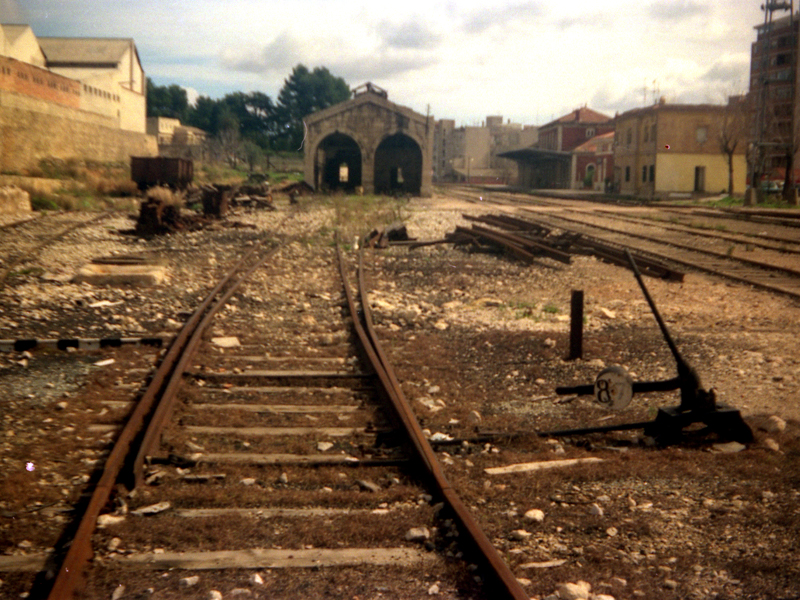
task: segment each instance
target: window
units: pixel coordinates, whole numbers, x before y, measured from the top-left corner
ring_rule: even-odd
[[[647,182],[647,166],[643,166],[642,169],[642,183]]]
[[[699,144],[702,144],[706,142],[708,138],[708,128],[705,126],[698,126],[696,132],[696,139]]]
[[[646,125],[644,128],[643,139],[644,142],[648,142],[649,140],[649,129]]]
[[[628,182],[630,181],[631,171],[631,170],[630,166],[626,166],[625,171],[625,181]]]
[[[649,166],[649,180],[650,182],[654,182],[654,172],[655,166],[654,164]]]
[[[596,129],[594,128],[587,128],[585,132],[585,136],[587,139],[595,136]]]
[[[632,133],[631,129],[628,129],[627,132],[626,139],[626,143],[629,147],[631,145],[632,137]]]

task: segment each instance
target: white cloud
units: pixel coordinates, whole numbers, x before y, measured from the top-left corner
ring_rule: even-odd
[[[752,0],[728,0],[725,4],[709,0],[620,0],[557,2],[553,0],[497,0],[490,5],[478,0],[411,0],[392,6],[356,0],[295,0],[291,3],[265,0],[197,0],[190,4],[176,0],[25,0],[22,17],[29,18],[36,34],[134,37],[146,72],[161,84],[175,83],[214,97],[233,91],[263,91],[274,98],[294,65],[323,66],[355,86],[369,80],[387,89],[392,100],[424,113],[427,103],[438,118],[454,118],[460,122],[477,122],[489,114],[503,114],[527,122],[543,122],[585,103],[611,114],[641,105],[645,81],[651,89],[653,80],[667,98],[704,100],[747,87],[750,42],[756,37],[753,27],[763,21],[763,14]],[[18,7],[14,0],[0,0],[0,6]]]

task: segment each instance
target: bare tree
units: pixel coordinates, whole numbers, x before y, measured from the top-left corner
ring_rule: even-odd
[[[732,196],[734,192],[734,157],[736,150],[746,143],[746,139],[748,132],[748,118],[750,110],[750,103],[746,95],[729,97],[721,118],[718,138],[720,150],[726,159],[728,170],[728,195]]]

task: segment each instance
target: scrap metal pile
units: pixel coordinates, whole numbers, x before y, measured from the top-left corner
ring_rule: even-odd
[[[484,215],[476,217],[464,214],[463,218],[474,223],[470,228],[458,226],[455,231],[447,234],[443,240],[410,243],[409,249],[435,244],[450,243],[475,251],[506,252],[523,261],[533,263],[544,256],[569,265],[572,255],[593,255],[604,261],[626,267],[630,266],[624,248],[577,232],[558,232],[541,224],[507,215]],[[682,281],[684,274],[656,260],[637,254],[636,260],[642,273],[664,279]]]

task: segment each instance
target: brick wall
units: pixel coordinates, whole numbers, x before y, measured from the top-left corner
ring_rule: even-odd
[[[119,129],[115,119],[92,113],[24,94],[0,90],[0,170],[7,172],[22,172],[37,165],[42,158],[68,159],[73,158],[106,162],[127,162],[131,155],[146,156],[155,156],[159,153],[154,136]]]
[[[0,56],[0,90],[15,92],[64,106],[79,108],[81,100],[81,84],[76,81],[53,73],[47,70],[33,66],[5,56]]]

